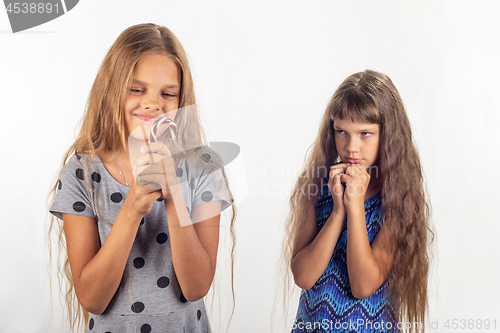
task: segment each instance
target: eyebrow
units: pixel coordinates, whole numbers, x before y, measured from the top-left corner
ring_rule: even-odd
[[[359,132],[366,132],[375,131],[378,129],[375,127],[371,127],[373,128],[367,128],[359,130]],[[334,126],[333,125],[334,129],[343,130],[342,128],[335,125]]]
[[[135,79],[131,82],[134,84],[137,84],[145,86],[147,86],[147,84],[145,82]],[[162,87],[164,88],[179,88],[179,85],[175,84],[169,84],[171,85],[166,85]]]

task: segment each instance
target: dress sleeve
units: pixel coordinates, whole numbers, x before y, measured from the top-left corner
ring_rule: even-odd
[[[87,216],[97,218],[93,208],[92,192],[85,183],[83,170],[84,166],[80,156],[73,156],[63,167],[59,175],[56,195],[52,204],[49,209],[50,212],[58,218],[62,220],[62,213],[66,213]]]
[[[222,161],[219,155],[209,148],[200,149],[200,150],[197,154],[206,164],[205,166],[197,165],[196,170],[197,177],[190,180],[190,186],[193,190],[192,206],[194,207],[201,204],[216,201],[221,201],[221,212],[228,208],[233,200],[232,196],[228,187],[228,183],[226,178]]]

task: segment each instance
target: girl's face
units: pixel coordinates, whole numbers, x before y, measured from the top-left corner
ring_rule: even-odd
[[[335,118],[334,124],[336,149],[342,161],[345,163],[359,164],[367,169],[369,167],[375,164],[378,157],[379,137],[379,125],[377,124],[352,121],[349,119],[343,119],[343,120]]]
[[[127,129],[129,134],[144,122],[163,114],[174,120],[179,106],[180,82],[180,72],[175,62],[167,54],[144,54],[138,61],[134,67],[132,81],[125,104],[125,118]]]

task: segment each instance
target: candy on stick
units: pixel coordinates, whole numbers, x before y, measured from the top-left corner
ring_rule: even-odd
[[[164,117],[159,119],[154,122],[150,132],[150,137],[149,139],[150,143],[156,142],[157,140],[157,133],[160,126],[164,124],[168,124],[169,126],[170,127],[166,130],[169,131],[169,135],[170,139],[174,140],[176,137],[176,133],[177,127],[175,123],[172,119],[167,117]]]

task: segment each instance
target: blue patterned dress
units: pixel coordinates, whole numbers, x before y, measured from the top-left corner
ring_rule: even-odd
[[[343,227],[328,266],[324,273],[310,290],[302,290],[297,315],[292,327],[292,333],[307,332],[360,332],[364,333],[381,332],[398,332],[394,319],[394,306],[387,294],[387,279],[370,297],[363,299],[356,299],[351,292],[347,268],[346,254],[347,248],[347,221],[344,221]],[[381,204],[381,191],[364,203],[368,236],[370,244],[375,237],[382,223]],[[324,178],[322,186],[322,190],[316,206],[318,231],[322,228],[333,210],[333,200],[327,184],[328,178]]]

